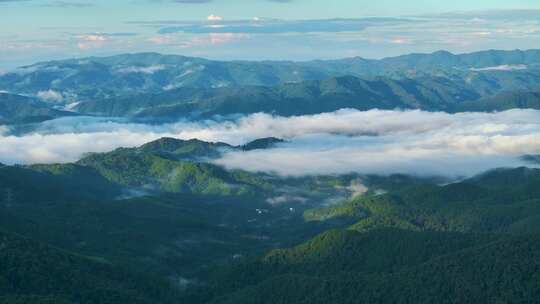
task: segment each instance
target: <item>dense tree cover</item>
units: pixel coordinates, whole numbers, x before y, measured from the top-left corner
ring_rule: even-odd
[[[305,225],[301,217],[303,206],[295,206],[295,210],[291,211],[286,201],[275,207],[269,206],[264,195],[230,195],[226,192],[219,192],[213,195],[198,189],[206,189],[206,180],[229,178],[235,182],[247,184],[254,180],[261,183],[257,189],[265,189],[270,186],[269,197],[281,195],[274,190],[275,185],[289,184],[288,191],[299,191],[310,194],[313,199],[320,198],[340,192],[334,189],[335,183],[342,182],[342,178],[330,177],[325,181],[321,178],[294,179],[286,182],[278,179],[269,181],[245,172],[229,172],[217,167],[194,162],[169,160],[152,154],[166,153],[166,147],[158,148],[155,142],[141,148],[120,150],[129,152],[122,156],[127,162],[132,161],[132,155],[143,154],[150,159],[156,159],[167,164],[173,164],[180,175],[185,168],[211,168],[203,173],[203,177],[178,183],[177,187],[146,190],[140,187],[127,187],[104,176],[92,167],[79,164],[65,164],[18,166],[5,166],[0,168],[0,228],[15,232],[80,254],[103,257],[117,264],[158,273],[163,276],[198,278],[201,272],[211,264],[228,262],[235,256],[258,254],[279,245],[290,245],[319,233],[334,224],[321,224]],[[130,171],[123,172],[114,162],[108,172],[129,177]],[[152,173],[140,169],[140,178],[150,178]],[[312,192],[309,188],[319,184],[321,192]],[[142,149],[149,150],[154,145],[153,151],[138,153]],[[177,141],[181,145],[192,142]]]
[[[153,153],[142,153],[137,150],[121,148],[109,153],[93,154],[81,159],[78,164],[93,168],[110,181],[124,186],[142,188],[148,191],[159,190],[170,192],[189,193],[198,193],[214,195],[246,195],[253,194],[256,187],[264,187],[264,181],[258,179],[254,176],[250,179],[237,179],[234,173],[227,171],[220,167],[211,164],[166,158]]]
[[[126,271],[102,259],[81,256],[35,242],[17,235],[0,232],[0,291],[2,303],[128,303],[171,303],[177,294],[167,281]]]
[[[59,199],[63,200],[74,199],[109,199],[120,194],[121,192],[118,186],[108,181],[92,169],[75,165],[67,164],[69,165],[38,165],[29,167],[13,166],[0,166],[0,202],[8,203],[12,201],[34,201]]]
[[[540,225],[533,224],[540,215],[540,171],[535,169],[520,168],[509,170],[496,170],[465,181],[451,184],[445,186],[427,185],[413,186],[381,195],[369,195],[357,198],[341,204],[323,208],[306,211],[304,216],[308,220],[322,220],[338,217],[349,217],[359,220],[350,228],[361,231],[365,231],[382,227],[393,227],[418,231],[430,230],[466,232],[495,232],[518,233],[529,231],[540,232]]]
[[[228,262],[237,254],[242,255],[259,254],[279,244],[289,245],[314,235],[330,226],[326,224],[304,225],[300,216],[293,215],[286,207],[274,208],[263,214],[258,214],[257,209],[269,208],[265,202],[235,199],[225,199],[220,197],[188,195],[163,195],[156,197],[144,197],[121,200],[86,201],[64,200],[44,195],[38,199],[33,198],[29,201],[20,200],[16,197],[8,202],[0,202],[0,228],[16,232],[53,245],[86,255],[99,256],[119,264],[168,276],[177,276],[196,277],[209,264]]]
[[[284,140],[273,137],[269,137],[267,138],[263,138],[254,140],[240,147],[242,150],[247,151],[262,149],[266,149],[271,148],[280,143],[284,143]]]
[[[339,205],[307,211],[304,216],[310,220],[324,220],[337,217],[347,217],[358,221],[347,230],[330,230],[294,248],[274,250],[258,259],[240,264],[217,274],[211,292],[194,293],[193,300],[211,303],[475,303],[535,303],[540,295],[540,228],[538,224],[540,208],[540,171],[535,169],[519,168],[491,171],[468,180],[443,186],[428,184],[412,184],[407,187],[397,188],[385,194],[368,194]]]
[[[464,235],[449,233],[412,232],[393,230],[383,230],[364,233],[349,231],[335,231],[324,234],[307,243],[292,249],[274,252],[251,264],[240,266],[226,277],[226,281],[239,283],[224,283],[229,289],[218,293],[212,303],[427,303],[534,303],[540,295],[540,262],[540,239],[537,235],[515,237],[483,235]]]
[[[443,185],[444,180],[418,178],[401,175],[385,176],[364,176],[356,175],[305,177],[284,177],[227,170],[197,161],[198,154],[210,157],[221,149],[247,149],[220,143],[163,139],[139,147],[89,155],[76,164],[0,166],[0,229],[10,232],[0,232],[0,303],[170,303],[299,303],[485,303],[532,302],[538,295],[540,211],[540,170],[524,168],[494,170],[464,181]],[[254,191],[243,193],[223,191],[219,186],[225,184],[243,185]],[[253,148],[266,148],[281,141],[270,138],[247,144]],[[353,198],[350,186],[363,185],[368,191]],[[321,208],[312,207],[340,200],[344,202]],[[153,188],[144,188],[153,182]]]
[[[171,138],[162,138],[143,145],[136,150],[144,152],[157,154],[166,158],[195,160],[199,159],[201,160],[219,157],[223,151],[235,149],[236,148],[228,144],[219,142],[217,143],[212,143],[203,141],[196,139],[187,140],[187,141]]]

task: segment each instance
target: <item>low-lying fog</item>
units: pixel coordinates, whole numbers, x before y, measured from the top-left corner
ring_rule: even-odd
[[[213,162],[226,167],[254,171],[269,171],[286,175],[325,174],[336,174],[353,172],[382,174],[401,173],[454,176],[471,175],[496,167],[512,167],[526,165],[519,158],[527,154],[540,154],[540,110],[513,110],[496,113],[465,113],[451,114],[438,112],[410,111],[361,111],[345,109],[330,113],[292,117],[279,117],[266,114],[254,114],[232,121],[181,122],[157,125],[132,123],[119,119],[80,117],[63,118],[42,123],[31,131],[21,134],[6,126],[0,126],[0,162],[9,164],[18,163],[74,162],[86,152],[104,152],[120,147],[134,147],[164,136],[185,139],[196,138],[207,141],[220,141],[237,145],[259,138],[272,136],[289,140],[273,149],[245,152],[229,152]]]

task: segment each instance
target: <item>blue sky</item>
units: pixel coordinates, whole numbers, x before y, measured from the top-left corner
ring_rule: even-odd
[[[0,0],[0,69],[7,69],[41,60],[114,54],[126,52],[153,51],[221,59],[287,59],[298,60],[335,58],[357,56],[376,58],[412,52],[428,52],[444,49],[455,52],[466,52],[489,48],[509,49],[518,48],[540,48],[540,0],[456,0],[450,1],[416,0],[379,0],[375,1],[353,0],[182,0]]]

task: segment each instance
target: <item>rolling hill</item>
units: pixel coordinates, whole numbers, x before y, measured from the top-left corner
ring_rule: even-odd
[[[359,197],[345,203],[325,208],[310,210],[305,213],[305,219],[310,220],[325,220],[338,217],[348,217],[358,220],[350,229],[361,231],[367,231],[383,227],[391,227],[416,231],[434,230],[439,231],[470,232],[499,233],[519,233],[540,232],[540,226],[535,224],[540,215],[540,193],[537,189],[540,182],[540,174],[538,169],[519,168],[510,170],[498,170],[481,175],[469,180],[444,186],[423,185],[402,189],[398,191],[381,195]]]
[[[54,109],[49,105],[34,98],[32,98],[14,94],[0,93],[0,124],[6,124],[27,123],[40,122],[60,117],[76,115],[73,113]]]
[[[240,146],[191,140],[163,138],[135,148],[123,148],[108,153],[90,154],[74,164],[0,166],[0,231],[0,255],[5,263],[0,264],[0,301],[12,303],[168,303],[172,300],[184,303],[354,303],[361,301],[387,303],[454,303],[533,302],[538,296],[540,212],[540,170],[528,168],[498,169],[458,182],[442,184],[440,179],[422,179],[403,175],[385,176],[358,176],[283,177],[226,170],[204,162],[225,150],[246,150],[271,148],[282,141],[275,138],[260,139]],[[360,182],[367,188],[366,192],[351,198],[352,191],[346,188]]]
[[[102,258],[88,257],[76,254],[40,243],[16,234],[0,231],[0,258],[2,262],[0,266],[0,302],[5,303],[138,303],[172,303],[177,293],[167,281],[159,278],[128,271]]]
[[[444,233],[410,232],[395,230],[377,230],[365,234],[347,231],[334,231],[323,234],[314,239],[295,248],[273,252],[257,261],[240,266],[226,276],[229,291],[219,290],[215,298],[207,303],[387,303],[483,303],[506,302],[535,302],[540,292],[536,282],[540,274],[538,259],[540,252],[538,236],[500,237],[481,235],[464,235]]]
[[[533,109],[540,110],[540,91],[516,91],[514,92],[506,92],[500,93],[494,96],[482,98],[478,100],[474,101],[465,102],[457,106],[458,111],[503,111],[513,109]]]
[[[478,99],[479,95],[471,89],[466,89],[445,79],[405,80],[394,80],[381,78],[369,80],[348,76],[323,80],[281,85],[277,87],[255,87],[204,89],[181,89],[159,94],[135,96],[117,99],[92,101],[79,104],[76,109],[80,113],[93,115],[130,117],[152,119],[174,119],[181,117],[207,118],[216,115],[248,114],[260,112],[273,113],[286,116],[330,112],[345,108],[352,108],[361,110],[402,108],[404,109],[447,110],[460,101]]]

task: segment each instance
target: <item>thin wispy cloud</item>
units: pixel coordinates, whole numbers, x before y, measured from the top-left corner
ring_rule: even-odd
[[[212,15],[207,19],[212,23],[202,22],[163,27],[157,32],[163,34],[180,32],[183,33],[202,34],[211,33],[245,33],[268,34],[293,33],[317,33],[356,32],[361,31],[371,26],[377,26],[401,24],[411,22],[410,20],[399,18],[377,18],[343,19],[311,20],[287,20],[265,19],[260,18],[248,20],[226,21],[221,17]],[[170,24],[172,21],[165,21]]]
[[[84,2],[64,1],[53,1],[49,3],[44,3],[40,5],[44,7],[59,8],[83,8],[92,7],[96,6],[96,4],[91,2]]]
[[[158,52],[225,60],[296,60],[329,59],[348,57],[378,58],[401,55],[407,53],[429,53],[443,49],[456,53],[464,53],[488,49],[529,49],[540,48],[540,27],[538,10],[483,10],[433,14],[359,18],[296,18],[278,19],[265,17],[265,11],[253,11],[253,14],[239,18],[223,7],[224,0],[216,0],[210,3],[188,0],[185,7],[200,13],[173,19],[170,14],[144,14],[117,20],[116,25],[105,23],[94,33],[81,31],[75,34],[68,27],[88,27],[96,24],[59,24],[54,27],[43,23],[40,28],[50,26],[47,31],[4,40],[0,48],[0,68],[7,69],[51,58],[68,57],[80,57],[106,55],[128,52]],[[136,5],[147,5],[149,11],[166,3],[174,8],[170,1],[153,1],[155,5],[148,4],[148,0],[140,0]],[[41,2],[41,4],[83,3],[95,3],[91,1],[67,1]],[[87,41],[83,35],[96,35],[102,38],[100,42]],[[131,36],[116,36],[97,33],[138,33]],[[261,0],[257,2],[271,5],[269,0]],[[25,43],[21,40],[31,40],[33,43]],[[94,14],[95,8],[89,8]],[[38,1],[23,1],[34,3]]]

